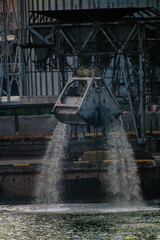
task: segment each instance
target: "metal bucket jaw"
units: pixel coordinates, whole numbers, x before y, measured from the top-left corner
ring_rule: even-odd
[[[56,118],[60,121],[67,124],[82,125],[80,124],[98,125],[104,125],[103,114],[105,110],[108,114],[117,119],[121,115],[121,111],[117,102],[107,86],[104,81],[103,78],[95,76],[94,72],[88,75],[90,76],[78,75],[73,74],[69,79],[65,87],[59,97],[53,109],[53,112]],[[106,123],[112,120],[109,116],[108,119],[104,119]]]

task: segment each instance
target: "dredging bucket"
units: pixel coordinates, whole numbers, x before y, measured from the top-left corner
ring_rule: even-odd
[[[99,76],[93,69],[89,70],[81,71],[79,69],[74,73],[72,74],[54,106],[53,113],[58,120],[62,122],[67,124],[82,125],[87,124],[95,126],[101,126],[105,124],[109,124],[113,120],[113,116],[116,120],[120,116],[121,112],[119,105],[111,92],[105,82],[103,78]],[[107,112],[107,119],[103,119],[103,113],[105,110],[105,117]]]

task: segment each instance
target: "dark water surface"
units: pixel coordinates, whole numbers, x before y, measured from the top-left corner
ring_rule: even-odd
[[[153,202],[148,205],[136,207],[131,207],[107,204],[66,204],[44,205],[18,205],[14,206],[0,205],[0,239],[15,239],[19,240],[24,239],[44,239],[62,240],[67,239],[80,239],[84,240],[101,239],[99,240],[108,239],[112,240],[135,239],[160,239],[160,202]]]

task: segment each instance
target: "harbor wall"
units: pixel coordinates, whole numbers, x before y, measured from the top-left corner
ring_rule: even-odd
[[[53,136],[53,131],[57,123],[55,117],[49,114],[44,115],[23,115],[15,117],[13,116],[0,116],[0,156],[5,156],[9,157],[16,156],[33,156],[42,157],[44,154],[48,143]],[[144,146],[139,145],[137,144],[136,135],[133,124],[131,114],[132,113],[126,112],[122,114],[122,118],[125,130],[132,145],[134,149],[140,151],[143,149],[150,152],[155,152],[160,155],[160,113],[150,112],[146,113],[146,142]],[[73,132],[72,136],[74,140],[72,146],[73,151],[80,151],[80,148],[85,151],[87,151],[87,146],[90,150],[90,147],[94,148],[94,142],[93,146],[85,142],[79,147],[77,135],[76,137]],[[84,127],[85,135],[85,139],[93,142],[95,134],[94,133],[95,130],[93,128],[87,129],[87,127]]]
[[[17,123],[18,125],[18,132],[22,135],[41,134],[45,136],[52,135],[53,130],[55,127],[57,123],[57,121],[53,115],[47,114],[45,115],[28,115],[18,116],[17,122],[16,124],[16,120],[14,116],[0,116],[0,137],[7,136],[12,136],[16,134],[16,129],[15,127]],[[153,131],[159,131],[160,129],[160,113],[152,112],[148,112],[146,115],[146,132],[149,133],[153,133]],[[123,124],[126,131],[134,131],[134,128],[131,114],[130,112],[126,112],[122,114],[122,116]]]

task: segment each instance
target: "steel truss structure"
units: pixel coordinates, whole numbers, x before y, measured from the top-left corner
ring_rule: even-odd
[[[0,42],[2,51],[0,57],[0,73],[1,71],[0,78],[0,104],[2,101],[2,96],[6,96],[7,102],[10,102],[10,97],[12,93],[12,89],[15,88],[18,93],[18,95],[21,95],[21,59],[21,49],[19,45],[20,45],[20,28],[19,13],[18,15],[19,9],[19,3],[17,0],[16,2],[12,0],[10,1],[5,0],[1,1],[1,6],[3,6],[3,11],[1,12],[3,16],[3,30],[0,35]]]
[[[148,103],[154,98],[160,96],[160,12],[154,8],[148,7],[129,7],[125,8],[92,9],[80,10],[43,11],[31,11],[28,28],[29,32],[27,43],[22,45],[23,49],[27,48],[31,50],[34,49],[37,57],[35,63],[37,67],[38,71],[52,71],[57,70],[59,78],[59,92],[64,86],[68,76],[68,72],[72,71],[77,67],[94,67],[98,67],[101,71],[107,83],[111,88],[117,99],[127,101],[130,107],[131,112],[138,143],[145,143],[145,114]]]

